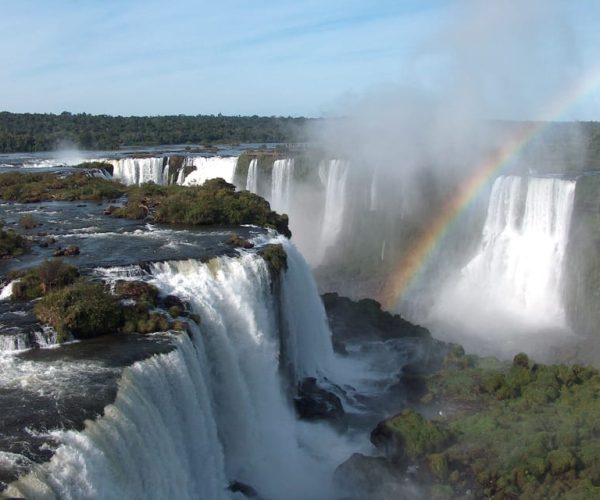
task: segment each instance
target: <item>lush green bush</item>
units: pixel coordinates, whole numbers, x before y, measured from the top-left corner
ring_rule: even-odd
[[[57,332],[59,341],[63,341],[71,336],[76,339],[82,339],[89,338],[104,334],[111,334],[116,332],[122,322],[122,311],[117,297],[105,291],[104,286],[100,284],[89,282],[80,282],[52,292],[43,297],[35,307],[35,314],[40,322],[51,325]]]
[[[384,422],[383,427],[379,426],[371,435],[372,442],[377,446],[383,445],[396,458],[407,457],[414,460],[440,450],[448,440],[450,434],[441,424],[427,420],[413,410],[408,409]],[[439,473],[440,461],[444,459],[441,455],[431,462]],[[392,449],[388,446],[391,441]]]
[[[443,370],[427,379],[428,392],[425,401],[445,410],[428,426],[417,414],[406,412],[383,422],[377,427],[391,431],[386,437],[402,443],[413,462],[422,465],[431,475],[432,479],[452,488],[456,495],[470,488],[477,498],[596,498],[600,493],[600,446],[596,443],[600,431],[600,372],[590,367],[536,364],[523,354],[518,354],[511,363],[501,363],[493,359],[468,356],[458,346],[448,352]],[[440,445],[435,429],[447,429],[447,440]]]

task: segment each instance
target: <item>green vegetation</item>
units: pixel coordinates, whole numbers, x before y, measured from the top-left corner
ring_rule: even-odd
[[[173,319],[169,319],[167,315],[156,310],[160,306],[157,288],[147,283],[138,281],[120,281],[115,284],[113,293],[107,290],[105,286],[80,276],[77,268],[64,263],[59,258],[43,262],[40,266],[26,270],[9,273],[9,280],[19,279],[13,285],[12,301],[29,301],[42,297],[34,309],[37,319],[42,323],[49,324],[56,330],[58,342],[63,342],[72,338],[83,339],[105,334],[126,333],[150,333],[172,329],[187,330],[186,321],[177,317],[199,322],[199,318],[178,306],[171,306],[169,312]]]
[[[14,201],[24,203],[46,201],[53,201],[100,200],[108,198],[116,198],[126,193],[126,187],[114,181],[89,176],[84,172],[76,172],[66,175],[60,175],[53,173],[30,173],[11,172],[0,174],[0,198],[7,201]]]
[[[267,263],[271,269],[277,273],[281,272],[282,268],[283,270],[287,269],[287,255],[284,248],[282,244],[270,244],[262,248],[259,253]]]
[[[20,272],[15,273],[11,273],[10,278],[20,280],[13,285],[12,294],[13,300],[31,300],[42,296],[52,291],[63,287],[72,284],[79,275],[77,268],[64,263],[59,258],[45,261],[37,267]]]
[[[385,421],[375,429],[371,436],[371,441],[377,446],[385,446],[389,454],[393,455],[396,459],[408,458],[414,460],[424,455],[440,450],[448,440],[449,434],[442,424],[428,421],[413,410],[408,409]],[[436,459],[436,468],[439,468],[439,462],[443,457]],[[390,449],[390,440],[392,445]]]
[[[268,201],[254,194],[246,191],[236,192],[235,186],[218,178],[208,180],[201,186],[161,186],[150,184],[129,188],[127,205],[120,208],[111,208],[110,212],[111,216],[140,219],[149,215],[157,222],[187,225],[214,225],[227,226],[249,224],[275,229],[282,234],[291,237],[288,225],[288,217],[271,211]]]
[[[104,334],[115,333],[122,322],[122,312],[118,298],[105,291],[103,285],[96,283],[81,281],[61,289],[47,293],[35,307],[35,314],[39,321],[50,325],[57,331],[59,343],[71,337],[77,339],[85,339]]]
[[[28,240],[11,229],[5,230],[3,228],[3,222],[0,222],[0,259],[3,259],[15,257],[22,255],[27,252],[29,248],[29,244]]]
[[[194,116],[114,117],[105,115],[73,114],[65,112],[60,115],[0,112],[0,152],[22,152],[45,151],[56,149],[61,143],[70,142],[82,149],[115,149],[127,145],[198,144],[253,142],[295,142],[304,140],[304,125],[309,121],[304,118],[278,117],[202,115]]]
[[[596,369],[579,366],[533,364],[524,353],[515,356],[513,363],[500,363],[494,359],[466,356],[456,346],[447,356],[444,369],[427,380],[429,391],[424,400],[444,410],[435,421],[428,422],[409,410],[377,426],[391,432],[384,440],[374,439],[374,443],[389,451],[389,442],[402,443],[408,457],[415,463],[421,464],[430,474],[430,479],[445,487],[450,487],[456,496],[470,489],[476,498],[590,498],[600,496],[600,446],[596,443],[600,430],[600,372]]]

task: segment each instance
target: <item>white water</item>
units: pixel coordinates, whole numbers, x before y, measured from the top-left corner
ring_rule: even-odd
[[[330,160],[327,162],[321,162],[319,167],[321,179],[325,179],[325,205],[322,224],[321,225],[321,233],[318,242],[318,253],[317,262],[322,262],[328,249],[336,243],[344,221],[344,216],[346,205],[346,184],[349,165],[347,161],[339,160]]]
[[[326,425],[298,422],[289,397],[297,380],[307,375],[321,378],[339,373],[333,353],[324,308],[306,262],[290,242],[279,237],[272,242],[284,244],[288,257],[288,269],[280,280],[281,293],[274,292],[271,274],[261,256],[245,252],[238,257],[220,257],[205,264],[194,260],[153,264],[152,280],[164,294],[175,294],[188,303],[201,319],[200,326],[191,323],[192,343],[185,334],[178,336],[176,351],[140,362],[125,370],[115,404],[107,406],[104,416],[87,424],[84,432],[53,432],[62,444],[50,462],[43,464],[11,486],[9,494],[29,498],[103,499],[172,498],[244,498],[225,489],[234,479],[253,486],[264,499],[335,498],[332,474],[336,466],[358,448]],[[114,275],[123,277],[124,268],[115,268]],[[354,362],[354,372],[364,368]]]
[[[233,183],[238,157],[223,157],[215,156],[213,157],[195,157],[186,159],[186,165],[193,165],[197,169],[193,171],[182,180],[178,178],[178,184],[189,185],[202,185],[206,180],[220,177],[229,183]]]
[[[203,383],[206,377],[207,361],[202,354],[200,345],[194,348],[185,335],[181,335],[173,352],[136,363],[124,371],[115,403],[106,407],[104,416],[94,421],[88,421],[84,432],[56,431],[52,434],[62,443],[49,463],[43,464],[9,488],[9,495],[25,497],[29,499],[77,499],[198,498],[199,494],[204,498],[219,499],[232,498],[225,489],[227,485],[224,472],[223,456],[210,403],[210,395]]]
[[[493,186],[479,250],[473,258],[463,269],[458,282],[448,286],[433,309],[432,318],[438,321],[460,324],[491,342],[519,343],[511,337],[511,329],[529,337],[532,330],[565,328],[565,311],[562,299],[563,270],[575,190],[575,181],[547,178],[524,178],[509,176],[497,178]]]
[[[256,194],[258,189],[258,161],[256,158],[251,160],[249,165],[248,170],[246,185],[246,190]]]
[[[290,208],[290,200],[292,193],[292,188],[294,168],[294,159],[287,158],[274,161],[272,172],[272,180],[271,197],[270,201],[272,209],[280,213],[288,213]]]
[[[115,160],[108,160],[113,166],[113,178],[127,185],[138,185],[147,182],[152,182],[159,184],[163,184],[163,157],[154,157],[152,158],[126,158]]]
[[[14,284],[21,280],[17,280],[19,279],[8,282],[0,291],[0,301],[8,300],[12,297]]]

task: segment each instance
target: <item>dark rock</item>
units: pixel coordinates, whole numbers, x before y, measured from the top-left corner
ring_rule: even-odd
[[[183,302],[179,297],[172,295],[167,295],[162,301],[165,308],[168,309],[173,308],[171,307],[176,307],[183,311],[186,310],[185,304]]]
[[[75,245],[70,245],[65,248],[64,249],[60,248],[55,251],[53,255],[54,255],[54,257],[69,256],[73,256],[81,254],[80,253],[79,247]]]
[[[47,241],[43,241],[39,243],[39,247],[43,248],[47,248],[49,245]]]
[[[47,245],[52,245],[56,243],[56,238],[52,237],[48,237],[46,240],[46,242],[49,244]]]
[[[402,318],[398,315],[394,315],[382,310],[381,306],[377,301],[370,299],[363,299],[357,302],[345,297],[341,297],[336,293],[325,293],[322,297],[332,331],[334,344],[341,344],[350,340],[386,340],[405,337],[431,338],[430,332],[426,328],[412,323]]]
[[[309,377],[302,380],[298,388],[298,395],[294,400],[296,410],[300,418],[307,420],[328,420],[341,421],[344,416],[344,410],[340,398],[334,394],[318,386],[315,377]]]
[[[248,498],[258,498],[258,494],[256,490],[251,486],[239,481],[235,480],[229,484],[227,489],[234,493],[238,492],[242,494]]]
[[[118,209],[119,207],[115,205],[110,205],[110,206],[104,209],[103,212],[104,215],[111,215],[114,211]]]
[[[234,247],[239,248],[249,249],[254,248],[254,244],[236,234],[231,234],[226,243]]]

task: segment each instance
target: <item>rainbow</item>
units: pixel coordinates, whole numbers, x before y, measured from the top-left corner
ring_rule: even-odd
[[[472,201],[490,179],[499,174],[502,169],[551,123],[560,119],[561,115],[580,99],[593,91],[600,83],[600,67],[583,78],[553,101],[538,120],[524,125],[496,151],[473,169],[473,173],[452,195],[443,205],[440,213],[431,220],[426,229],[414,242],[393,269],[381,290],[379,300],[384,308],[390,310],[410,287],[422,271],[427,260],[434,252],[453,223]]]

